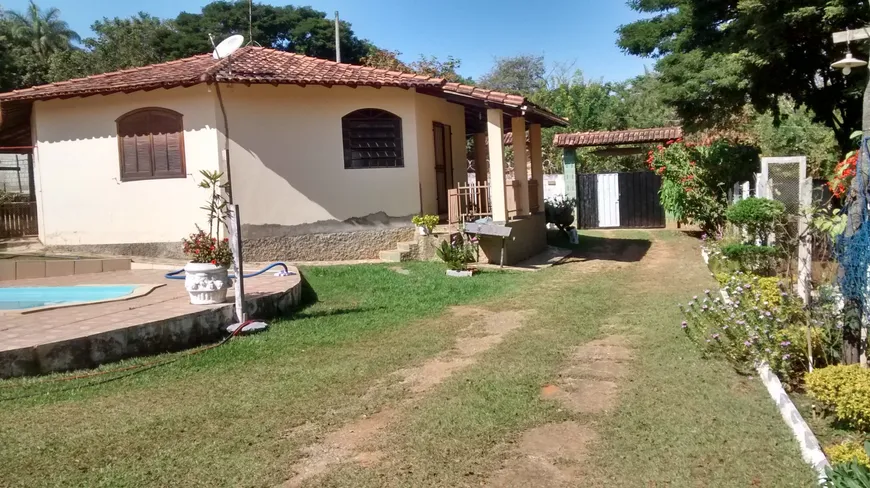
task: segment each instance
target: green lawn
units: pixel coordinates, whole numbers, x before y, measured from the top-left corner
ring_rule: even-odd
[[[583,486],[810,486],[814,478],[758,379],[740,377],[724,363],[702,360],[679,331],[680,314],[675,305],[715,284],[697,254],[697,242],[677,233],[608,233],[589,235],[576,250],[583,260],[536,273],[486,273],[469,280],[447,279],[438,263],[402,264],[411,274],[401,275],[387,266],[312,268],[304,271],[317,301],[267,333],[234,341],[221,348],[114,381],[58,385],[0,389],[0,397],[36,394],[0,403],[0,486],[272,486],[289,477],[302,448],[352,420],[398,402],[399,389],[371,389],[391,372],[420,363],[450,348],[465,324],[443,314],[449,305],[474,303],[492,310],[534,310],[534,315],[465,370],[459,370],[406,411],[381,436],[388,460],[365,468],[349,464],[311,482],[309,486],[480,486],[501,465],[524,430],[550,422],[573,420],[599,432],[584,467]],[[602,414],[578,415],[539,397],[541,387],[556,380],[572,348],[613,333],[628,337],[634,352],[630,375],[620,381],[617,407]],[[633,259],[607,261],[613,248],[625,250]]]

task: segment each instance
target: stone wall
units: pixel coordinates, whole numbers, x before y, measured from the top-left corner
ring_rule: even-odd
[[[382,228],[349,232],[308,234],[244,239],[244,260],[251,262],[276,261],[331,261],[377,259],[380,251],[395,249],[398,242],[413,241],[415,230],[412,226],[404,227]],[[61,246],[48,246],[49,251],[65,253],[113,256],[135,256],[170,259],[185,259],[179,242],[149,243]]]
[[[246,261],[331,261],[377,259],[380,251],[396,249],[397,243],[414,240],[415,229],[411,227],[401,227],[338,233],[311,234],[294,236],[266,237],[254,239],[246,239],[244,245],[244,253]]]

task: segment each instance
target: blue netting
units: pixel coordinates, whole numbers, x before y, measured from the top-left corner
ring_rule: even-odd
[[[854,303],[860,307],[865,317],[870,316],[870,298],[868,294],[868,274],[870,270],[870,215],[866,204],[870,199],[865,179],[868,171],[867,165],[870,158],[870,138],[865,137],[862,143],[861,154],[856,164],[856,174],[853,186],[860,196],[864,194],[864,198],[856,198],[852,196],[845,209],[849,222],[849,227],[854,228],[856,222],[860,225],[853,234],[848,230],[837,242],[837,256],[841,268],[840,277],[840,284],[842,293],[845,299]]]

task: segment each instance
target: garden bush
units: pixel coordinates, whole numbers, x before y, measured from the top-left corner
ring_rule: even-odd
[[[478,248],[476,239],[472,238],[468,239],[464,239],[461,234],[456,234],[450,242],[442,242],[441,246],[435,249],[437,256],[446,263],[449,269],[458,271],[467,270],[468,264],[478,261]]]
[[[698,145],[688,144],[678,138],[649,152],[647,162],[648,168],[662,177],[662,185],[659,194],[661,203],[667,212],[682,223],[696,223],[705,232],[712,235],[719,235],[723,227],[727,202],[727,189],[739,182],[749,180],[759,167],[758,150],[752,147],[721,139],[710,144]]]
[[[730,301],[726,301],[706,291],[703,298],[695,297],[685,306],[679,305],[686,317],[682,327],[688,337],[707,354],[729,360],[740,370],[748,373],[757,363],[765,362],[788,385],[794,386],[808,367],[806,336],[806,316],[799,298],[780,290],[775,281],[767,280],[762,283],[761,278],[739,274],[731,278],[723,289],[729,294]],[[814,339],[814,349],[825,341],[821,332]],[[779,300],[773,299],[772,293],[779,293]]]
[[[758,240],[762,243],[766,243],[770,235],[774,234],[781,223],[785,213],[785,205],[781,202],[764,198],[751,197],[735,203],[726,210],[726,218],[732,224],[745,228],[751,241]]]
[[[782,253],[781,249],[770,246],[759,246],[747,244],[727,244],[720,247],[721,258],[730,261],[733,266],[726,266],[734,270],[749,273],[767,275],[773,275],[777,270]]]
[[[826,470],[827,479],[822,486],[825,488],[870,488],[870,468],[867,467],[857,462],[853,461],[849,463],[836,465]]]
[[[870,430],[870,370],[862,368],[858,365],[840,365],[817,369],[805,375],[805,385],[809,395],[820,402],[841,421],[853,428],[863,431]]]
[[[565,234],[572,225],[574,221],[574,213],[576,208],[577,202],[574,198],[557,197],[545,200],[545,215],[547,223],[556,225],[559,230]]]
[[[832,464],[846,464],[854,461],[863,466],[870,468],[870,459],[863,445],[854,441],[845,441],[823,449],[825,453]]]

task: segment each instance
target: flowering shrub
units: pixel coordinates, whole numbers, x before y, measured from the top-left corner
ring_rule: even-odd
[[[710,144],[696,145],[684,142],[680,138],[659,146],[648,153],[647,167],[662,177],[662,186],[660,190],[660,199],[664,209],[682,223],[695,223],[708,233],[719,232],[725,220],[726,190],[736,182],[749,179],[758,166],[758,154],[756,150],[721,139]]]
[[[857,171],[857,162],[860,155],[856,150],[847,155],[845,159],[836,165],[834,172],[831,176],[828,183],[829,188],[837,198],[845,196],[851,186],[851,182]]]
[[[739,368],[747,370],[759,362],[766,362],[786,384],[794,383],[799,377],[795,375],[806,370],[807,366],[805,329],[793,325],[806,323],[801,316],[803,312],[795,297],[780,291],[780,299],[774,303],[769,300],[769,290],[762,290],[757,277],[739,275],[732,277],[724,288],[731,298],[728,302],[706,290],[703,297],[694,297],[686,306],[680,305],[686,317],[682,327],[688,337],[707,354],[726,358]]]
[[[867,455],[864,446],[854,441],[847,441],[830,446],[823,450],[832,464],[844,464],[854,461],[863,466],[870,468],[870,456]]]
[[[190,235],[189,237],[182,240],[184,254],[190,258],[192,263],[208,263],[220,266],[228,267],[232,262],[233,257],[228,238],[221,240],[210,236],[202,230],[198,229],[198,232]]]
[[[841,365],[817,369],[805,375],[806,392],[835,414],[838,419],[852,427],[864,431],[870,430],[870,370],[862,368],[858,365],[845,366]]]

